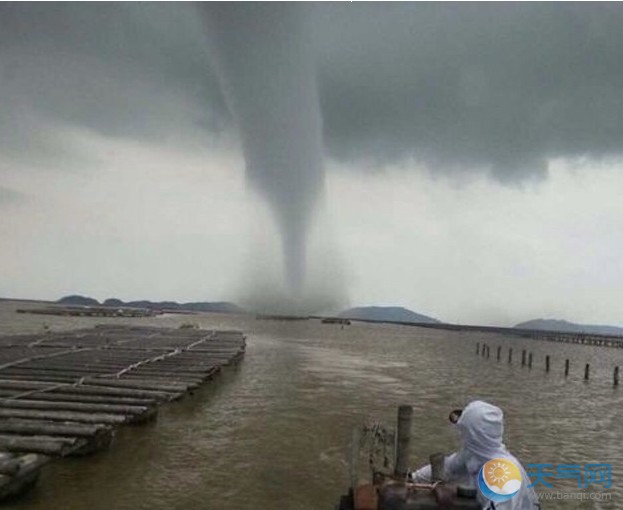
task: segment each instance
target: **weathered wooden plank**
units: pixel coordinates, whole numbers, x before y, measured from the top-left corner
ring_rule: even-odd
[[[9,409],[29,409],[52,410],[58,410],[77,411],[91,413],[104,413],[130,415],[140,415],[149,411],[150,407],[142,406],[116,405],[100,403],[88,403],[57,401],[31,400],[9,399],[2,399],[0,402],[0,408]]]
[[[123,405],[146,406],[153,406],[158,400],[154,398],[134,398],[126,397],[104,396],[96,395],[63,393],[59,391],[53,392],[36,392],[29,394],[23,394],[18,398],[21,400],[37,400],[60,401],[113,404]],[[12,397],[17,395],[21,392],[13,390],[0,389],[0,398]]]
[[[73,451],[81,448],[87,444],[86,440],[82,438],[55,436],[25,436],[4,434],[0,434],[0,448],[10,452],[35,453],[54,456],[64,456],[69,454]]]
[[[186,376],[183,374],[177,374],[173,372],[153,373],[133,372],[129,372],[121,376],[119,380],[153,380],[162,383],[171,383],[189,385],[200,385],[205,379],[204,377]]]
[[[123,388],[107,386],[92,386],[87,384],[83,384],[75,386],[71,384],[66,384],[50,391],[50,393],[54,393],[58,392],[81,395],[116,396],[142,398],[154,398],[160,401],[166,401],[178,396],[179,392],[167,392],[144,389]],[[35,390],[42,391],[55,385],[44,381],[20,380],[10,380],[0,379],[0,388],[7,389],[19,389],[24,391]]]
[[[70,436],[91,438],[99,434],[109,433],[113,430],[111,426],[100,424],[92,424],[76,422],[64,422],[40,420],[28,419],[5,419],[0,421],[0,433],[16,433],[24,435],[57,436]]]
[[[18,374],[14,373],[8,373],[0,372],[0,376],[5,377],[9,377],[14,380],[32,380],[40,382],[48,383],[68,383],[68,384],[76,382],[80,377],[64,376],[52,375],[36,373],[22,373]]]
[[[54,357],[58,356],[62,356],[66,354],[72,352],[76,351],[73,349],[66,350],[62,350],[58,351],[35,354],[5,363],[0,365],[0,370],[13,366],[16,366],[23,363],[29,362],[36,359],[41,359]]]
[[[91,413],[68,411],[46,410],[18,409],[14,409],[0,408],[0,418],[16,418],[37,419],[53,421],[72,421],[84,423],[117,425],[125,423],[129,420],[125,415],[97,413]]]
[[[85,384],[92,386],[97,386],[114,387],[130,389],[134,389],[153,390],[169,392],[184,392],[189,389],[193,389],[198,386],[196,384],[174,383],[164,383],[160,381],[146,378],[137,380],[126,380],[110,378],[89,378],[85,380]]]

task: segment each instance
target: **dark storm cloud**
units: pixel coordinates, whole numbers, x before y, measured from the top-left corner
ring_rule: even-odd
[[[56,158],[65,161],[70,155],[58,140],[56,129],[60,127],[83,127],[107,136],[152,139],[200,130],[219,131],[226,116],[216,82],[210,68],[200,23],[192,6],[167,4],[5,3],[0,6],[0,145],[3,155],[19,160],[43,161]]]
[[[326,141],[332,154],[346,159],[368,157],[393,160],[409,155],[438,167],[488,167],[502,180],[515,180],[527,173],[543,172],[546,157],[598,157],[620,153],[623,129],[623,37],[622,33],[623,7],[619,4],[510,3],[498,4],[411,4],[321,6],[317,22],[321,27],[322,94]]]
[[[623,35],[623,7],[619,4],[512,3],[496,4],[408,3],[404,4],[317,4],[312,20],[315,33],[325,145],[330,155],[339,159],[395,162],[411,156],[437,169],[490,168],[500,180],[511,181],[543,172],[547,157],[599,157],[620,155],[623,129]],[[231,127],[207,54],[205,35],[195,6],[188,4],[4,4],[0,8],[0,151],[15,158],[49,157],[60,150],[54,135],[54,125],[82,126],[108,135],[150,138],[214,133]]]

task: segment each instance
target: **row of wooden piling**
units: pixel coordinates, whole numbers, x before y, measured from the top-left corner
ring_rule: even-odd
[[[533,363],[533,353],[523,349],[521,353],[521,366],[532,369]],[[476,347],[476,354],[488,359],[490,358],[491,350],[489,344],[477,342]],[[613,372],[613,386],[619,386],[619,366],[615,366]],[[545,371],[549,373],[551,369],[551,360],[550,355],[545,355]],[[584,380],[587,381],[590,379],[590,364],[586,363],[584,367]],[[570,366],[570,360],[565,358],[564,373],[565,378],[569,376]],[[500,363],[502,356],[502,346],[497,346],[496,355],[496,360]],[[511,365],[513,357],[513,348],[509,346],[507,362]]]
[[[222,366],[237,362],[245,352],[245,337],[239,332],[154,328],[130,326],[107,326],[65,333],[47,333],[0,338],[0,455],[39,455],[44,460],[71,455],[86,455],[108,446],[112,441],[116,427],[123,424],[136,424],[155,419],[158,407],[163,403],[179,399],[216,375]],[[0,456],[0,497],[26,479],[27,471],[19,470],[9,478],[3,473]]]

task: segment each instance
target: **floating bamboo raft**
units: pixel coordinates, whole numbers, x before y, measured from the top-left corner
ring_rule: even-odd
[[[34,483],[40,467],[52,458],[70,455],[84,455],[109,446],[116,426],[128,423],[142,423],[154,419],[160,404],[177,399],[214,377],[223,366],[240,361],[245,351],[245,337],[237,331],[209,331],[189,328],[177,329],[105,325],[91,329],[68,332],[0,337],[0,499],[18,492]]]

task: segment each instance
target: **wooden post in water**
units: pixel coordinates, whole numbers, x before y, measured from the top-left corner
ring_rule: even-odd
[[[522,367],[526,365],[526,349],[522,350],[522,359],[521,363]]]
[[[568,377],[569,373],[569,369],[570,365],[569,359],[566,359],[565,362],[565,374],[564,372],[565,377]]]
[[[500,346],[498,346],[497,349],[497,360],[499,363],[501,356],[501,351],[502,347]]]
[[[476,348],[476,354],[479,355],[480,353],[480,343],[477,343]]]
[[[491,346],[487,345],[487,349],[486,356],[488,360],[490,356],[490,347]]]
[[[359,465],[359,447],[361,436],[361,431],[359,427],[353,428],[351,443],[351,451],[350,472],[351,487],[354,491],[358,485]]]
[[[445,454],[441,453],[437,453],[430,455],[431,479],[432,483],[442,481],[445,479],[444,464],[445,466]]]
[[[590,368],[590,364],[587,363],[585,366],[584,380],[587,381],[589,380]]]
[[[397,477],[402,478],[406,477],[409,463],[409,451],[411,432],[412,417],[413,411],[412,407],[407,405],[403,405],[398,408],[397,424],[396,449],[394,475]]]
[[[533,356],[532,352],[530,352],[528,358],[528,366],[531,370],[532,367],[532,364]]]
[[[619,366],[615,366],[613,376],[613,384],[615,387],[619,385]]]
[[[512,359],[513,349],[511,348],[509,348],[508,357],[508,362],[509,364],[512,363]]]
[[[546,372],[549,372],[550,370],[550,355],[546,355],[545,364],[545,368]]]

